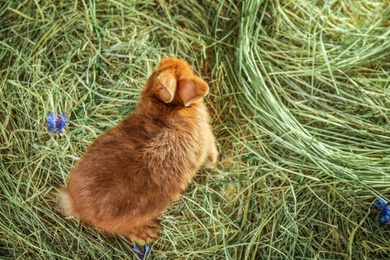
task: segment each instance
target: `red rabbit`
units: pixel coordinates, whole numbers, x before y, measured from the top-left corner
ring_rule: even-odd
[[[205,81],[194,74],[187,62],[174,58],[163,58],[147,81],[142,93],[138,106],[132,114],[117,125],[97,138],[71,171],[67,187],[59,190],[60,203],[66,214],[74,216],[84,222],[108,232],[126,236],[134,242],[140,244],[148,243],[158,238],[159,223],[157,219],[171,202],[178,199],[180,195],[187,187],[200,167],[207,162],[215,165],[218,155],[211,129],[209,115],[203,99],[210,89]]]

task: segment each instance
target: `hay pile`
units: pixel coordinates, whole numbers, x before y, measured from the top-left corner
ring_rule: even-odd
[[[124,259],[135,256],[129,244],[119,237],[109,237],[73,220],[65,220],[55,208],[51,197],[55,187],[66,183],[68,173],[88,145],[100,134],[117,123],[134,109],[144,83],[161,57],[171,55],[186,59],[210,84],[211,92],[207,99],[221,153],[220,163],[215,170],[202,170],[181,200],[173,204],[162,216],[163,231],[160,239],[152,245],[150,259],[377,259],[390,257],[390,228],[378,223],[378,211],[371,206],[378,197],[390,200],[390,6],[387,0],[311,1],[307,0],[223,1],[129,1],[121,0],[99,1],[90,0],[24,1],[2,0],[0,7],[0,259]],[[50,111],[59,114],[64,110],[72,123],[62,134],[53,136],[46,131],[45,120]]]

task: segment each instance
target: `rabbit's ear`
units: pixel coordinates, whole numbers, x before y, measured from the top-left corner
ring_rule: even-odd
[[[179,81],[178,95],[181,99],[186,107],[190,105],[194,102],[202,98],[208,94],[209,89],[208,85],[205,81],[198,77],[191,77],[193,78],[184,79]]]
[[[160,73],[157,79],[159,87],[157,91],[158,94],[162,101],[166,103],[170,103],[173,99],[176,90],[176,86],[177,82],[175,77],[169,71],[165,71],[161,73]]]

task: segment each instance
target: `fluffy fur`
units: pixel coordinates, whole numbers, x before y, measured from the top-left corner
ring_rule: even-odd
[[[195,75],[185,61],[173,58],[163,58],[145,85],[138,106],[134,112],[116,126],[97,138],[71,171],[67,187],[59,190],[60,203],[66,214],[74,216],[86,223],[110,233],[122,234],[140,245],[158,238],[159,223],[157,219],[168,205],[179,197],[192,180],[198,169],[206,162],[217,163],[217,150],[209,122],[209,117],[203,98],[208,92],[208,86],[206,82]]]

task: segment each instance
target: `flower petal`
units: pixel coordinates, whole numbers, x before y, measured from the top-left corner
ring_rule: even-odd
[[[382,209],[386,208],[387,204],[388,203],[380,198],[379,198],[377,199],[379,203],[374,204],[375,207],[381,210],[384,210]]]
[[[64,112],[62,112],[61,115],[64,125],[66,125],[66,127],[69,123],[68,119],[66,117],[66,113]]]
[[[144,255],[147,256],[150,250],[150,246],[149,245],[145,245],[145,251]]]
[[[54,113],[49,113],[49,115],[47,117],[46,123],[49,124],[54,124],[57,117],[56,116]]]

